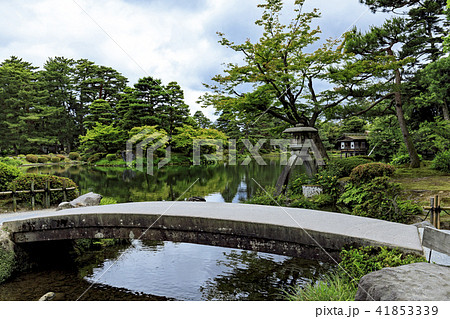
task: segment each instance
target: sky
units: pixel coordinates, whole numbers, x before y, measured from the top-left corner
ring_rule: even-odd
[[[179,83],[185,94],[185,101],[190,107],[192,115],[196,110],[201,110],[211,119],[215,118],[213,109],[202,109],[196,102],[200,96],[207,92],[202,83],[210,83],[213,76],[222,72],[224,63],[240,63],[242,56],[220,45],[216,32],[223,32],[229,40],[240,44],[248,38],[255,42],[259,39],[261,30],[253,23],[261,17],[262,10],[256,6],[263,0],[0,0],[0,62],[14,55],[41,68],[49,57],[62,56],[75,59],[87,58],[97,64],[114,68],[129,79],[128,85],[132,86],[140,78],[150,76],[161,79],[165,85],[174,80]],[[307,0],[303,10],[310,11],[314,8],[318,8],[322,15],[315,23],[321,27],[323,39],[339,37],[355,24],[364,31],[370,25],[380,25],[384,19],[382,14],[373,14],[357,0]],[[284,17],[291,17],[294,0],[285,0]]]

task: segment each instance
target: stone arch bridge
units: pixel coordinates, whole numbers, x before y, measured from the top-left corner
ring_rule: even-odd
[[[0,223],[15,244],[48,241],[89,238],[121,238],[159,240],[193,243],[236,248],[323,260],[337,257],[340,250],[346,246],[356,246],[379,245],[398,248],[402,251],[423,254],[423,250],[418,230],[414,226],[355,216],[305,209],[255,205],[200,202],[141,202],[70,209],[54,212],[38,212],[0,215]]]

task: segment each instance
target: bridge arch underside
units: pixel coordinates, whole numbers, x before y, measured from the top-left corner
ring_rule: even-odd
[[[243,249],[332,262],[339,259],[339,252],[343,247],[354,246],[378,245],[372,241],[335,234],[301,229],[296,227],[240,221],[195,217],[134,214],[84,214],[82,215],[58,216],[10,222],[4,224],[10,232],[13,240],[16,244],[60,240],[70,240],[92,238],[110,238],[133,239],[182,242]]]

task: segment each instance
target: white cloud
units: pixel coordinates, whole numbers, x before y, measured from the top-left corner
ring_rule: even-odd
[[[140,78],[148,75],[162,79],[164,83],[176,80],[185,92],[186,100],[193,112],[200,108],[194,103],[204,92],[201,83],[210,81],[211,77],[221,72],[223,62],[236,62],[240,60],[240,55],[218,45],[216,31],[224,31],[229,38],[239,43],[249,38],[256,42],[259,31],[253,22],[261,15],[261,10],[256,8],[258,0],[153,0],[149,1],[135,0],[10,0],[0,2],[0,62],[14,54],[38,66],[42,66],[49,57],[62,56],[78,59],[87,58],[98,64],[113,67],[127,77],[132,85]],[[323,12],[323,24],[324,36],[330,36],[330,31],[340,30],[354,21],[365,8],[359,4],[357,0],[308,0],[306,5],[318,6]],[[213,111],[207,109],[206,114],[211,117]],[[368,12],[364,18],[374,17]]]

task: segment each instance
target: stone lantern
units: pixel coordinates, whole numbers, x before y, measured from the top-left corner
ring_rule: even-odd
[[[324,165],[323,161],[320,156],[315,155],[320,153],[313,141],[313,135],[317,134],[317,129],[310,127],[306,127],[301,124],[298,124],[294,127],[286,129],[283,133],[289,133],[293,135],[289,147],[291,151],[291,155],[278,180],[276,186],[276,195],[280,194],[285,186],[288,184],[289,178],[296,167],[302,167],[302,170],[310,177],[317,173],[318,165]]]

